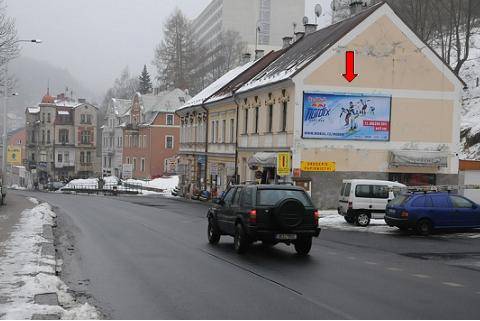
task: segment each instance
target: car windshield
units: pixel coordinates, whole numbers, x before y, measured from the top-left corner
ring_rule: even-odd
[[[272,206],[276,204],[283,199],[292,198],[299,200],[303,205],[308,207],[313,206],[309,198],[306,193],[300,190],[294,190],[272,189],[262,189],[258,190],[257,197],[257,204],[260,206]]]
[[[410,196],[411,195],[404,194],[400,194],[402,195],[399,195],[391,201],[390,201],[389,205],[394,206],[398,206],[403,204],[407,201]]]

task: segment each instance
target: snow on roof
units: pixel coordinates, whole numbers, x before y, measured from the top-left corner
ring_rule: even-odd
[[[292,77],[306,66],[312,62],[337,42],[345,35],[353,29],[384,4],[382,2],[350,18],[329,26],[307,35],[293,44],[277,59],[256,76],[237,91],[239,93],[248,91],[256,88],[275,83],[288,79]]]
[[[70,112],[69,111],[65,111],[62,110],[58,111],[58,114],[61,115],[70,115]]]
[[[132,105],[132,101],[133,100],[112,98],[112,108],[115,115],[118,116],[125,114],[131,106]]]
[[[30,107],[28,108],[27,109],[28,113],[32,114],[39,113],[40,111],[40,107]]]
[[[151,111],[160,112],[174,112],[183,106],[183,104],[191,98],[186,92],[177,88],[170,91],[162,92],[158,95],[140,95],[140,103],[143,107],[143,112],[153,112]]]
[[[62,100],[55,100],[55,105],[58,107],[69,107],[73,108],[78,106],[82,104],[76,101]]]
[[[243,72],[253,65],[255,62],[253,61],[233,69],[228,72],[207,87],[182,106],[182,109],[198,105],[201,105],[204,101],[217,92]]]

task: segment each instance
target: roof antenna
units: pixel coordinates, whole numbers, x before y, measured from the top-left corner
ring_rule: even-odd
[[[296,31],[297,23],[295,22],[293,22],[293,33],[294,35]]]
[[[49,78],[47,81],[47,96],[50,96],[49,87]]]

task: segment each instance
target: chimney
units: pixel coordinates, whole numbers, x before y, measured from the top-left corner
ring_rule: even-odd
[[[244,53],[242,57],[242,64],[246,64],[246,63],[250,62],[251,58],[251,54],[249,53]]]
[[[305,29],[305,35],[308,35],[316,31],[317,29],[317,24],[314,24],[308,23],[304,25]]]
[[[284,49],[290,46],[293,38],[289,36],[287,36],[282,38],[283,42],[283,49]]]
[[[367,1],[357,0],[352,0],[350,4],[350,15],[352,16],[357,14],[367,7]]]
[[[294,35],[295,35],[294,40],[296,42],[300,40],[305,34],[305,32],[302,32],[298,31],[300,32],[295,32]]]
[[[78,103],[84,104],[85,102],[86,104],[86,99],[82,98],[78,98]]]
[[[255,60],[257,60],[263,57],[264,55],[264,50],[257,49],[256,51],[255,49]]]

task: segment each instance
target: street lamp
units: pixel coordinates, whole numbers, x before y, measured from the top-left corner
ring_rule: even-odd
[[[3,118],[3,136],[2,143],[3,141],[2,152],[2,186],[6,181],[6,175],[7,153],[7,112],[8,90],[8,59],[5,63],[4,74],[4,95]],[[36,39],[24,40],[26,39],[20,39],[22,40],[17,40],[12,43],[12,45],[18,43],[23,42],[34,43],[38,44],[42,43],[42,40]]]

